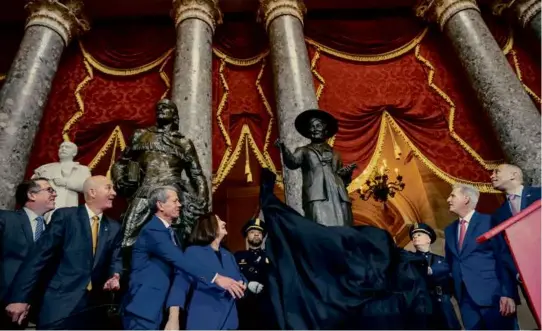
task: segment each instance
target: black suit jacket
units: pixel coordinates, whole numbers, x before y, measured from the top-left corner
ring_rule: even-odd
[[[28,253],[34,245],[34,240],[29,218],[24,210],[20,209],[15,211],[0,211],[0,302],[4,303],[5,299],[16,274]]]
[[[115,273],[121,273],[122,265],[120,252],[121,238],[120,224],[109,219],[104,215],[101,219],[97,250],[93,257],[90,221],[84,204],[78,207],[62,208],[55,211],[48,227],[26,258],[15,279],[9,302],[29,302],[32,294],[36,289],[36,283],[45,277],[46,281],[42,306],[38,316],[37,328],[47,328],[47,326],[64,319],[74,313],[76,306],[80,301],[90,280],[92,280],[93,292],[100,292],[104,285],[105,281]]]

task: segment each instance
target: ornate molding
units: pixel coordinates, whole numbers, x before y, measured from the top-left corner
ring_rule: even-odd
[[[442,30],[449,19],[456,14],[461,11],[469,9],[473,9],[479,12],[479,8],[476,3],[476,0],[419,0],[415,8],[415,12],[416,16],[428,21],[434,22],[438,24]]]
[[[497,0],[492,3],[492,13],[497,16],[504,16],[505,18],[517,21],[521,26],[525,28],[530,22],[541,10],[541,0]]]
[[[83,12],[83,0],[29,0],[25,7],[30,12],[25,28],[36,25],[48,27],[58,33],[62,38],[66,46],[70,43],[74,36],[84,33],[90,29],[90,25]]]
[[[213,33],[214,33],[216,26],[222,23],[222,13],[218,4],[218,0],[173,0],[173,8],[171,15],[174,19],[176,28],[181,22],[187,19],[195,18],[206,22],[211,28]]]
[[[260,0],[260,6],[258,10],[258,21],[264,23],[266,30],[268,30],[269,26],[274,19],[280,16],[287,15],[293,16],[299,19],[302,25],[303,23],[303,18],[306,12],[306,8],[302,0]]]

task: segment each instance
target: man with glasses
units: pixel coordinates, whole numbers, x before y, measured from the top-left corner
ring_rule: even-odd
[[[0,210],[0,301],[2,308],[6,306],[6,297],[14,278],[26,256],[31,249],[44,232],[46,225],[44,219],[44,214],[55,209],[55,204],[56,192],[51,186],[47,179],[42,177],[22,182],[16,189],[16,197],[17,205],[22,208],[14,211]],[[19,329],[25,327],[12,322],[3,312],[0,316],[0,328],[5,329]]]

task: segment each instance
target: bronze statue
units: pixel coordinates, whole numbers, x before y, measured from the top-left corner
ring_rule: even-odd
[[[302,204],[306,217],[326,226],[350,226],[354,223],[350,199],[347,193],[346,187],[351,181],[352,172],[356,167],[356,163],[343,167],[340,155],[327,143],[327,139],[333,136],[338,130],[337,120],[327,112],[321,110],[313,109],[299,114],[295,121],[295,127],[300,134],[312,141],[308,144],[298,148],[292,154],[282,141],[277,140],[275,145],[280,149],[285,167],[293,170],[301,167],[303,177],[302,196]]]
[[[157,103],[157,125],[148,128],[136,130],[131,140],[131,144],[126,148],[121,157],[114,165],[111,172],[112,178],[119,193],[129,198],[129,205],[123,217],[123,230],[124,236],[122,246],[128,247],[133,245],[142,226],[151,215],[147,201],[148,195],[153,188],[157,186],[170,185],[176,187],[181,198],[182,206],[180,221],[176,225],[181,234],[190,233],[191,227],[199,216],[209,211],[209,192],[203,172],[200,165],[197,153],[191,140],[183,136],[179,131],[179,117],[176,105],[168,99],[163,99]],[[183,171],[185,176],[188,180],[183,179]]]

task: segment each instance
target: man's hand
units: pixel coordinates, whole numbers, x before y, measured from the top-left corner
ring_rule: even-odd
[[[505,297],[501,297],[500,300],[500,312],[502,316],[508,316],[513,315],[516,311],[516,305],[513,299],[511,298]]]
[[[179,307],[170,307],[169,310],[169,317],[164,329],[165,330],[180,330],[179,319],[179,311],[180,311]]]
[[[108,279],[104,285],[103,289],[106,291],[116,291],[120,289],[120,275],[117,273],[116,273],[109,279]]]
[[[217,274],[215,281],[216,284],[220,287],[226,290],[235,298],[241,298],[244,296],[244,292],[246,288],[246,286],[240,281],[235,281],[234,279]]]
[[[67,180],[64,178],[54,178],[53,181],[56,186],[63,187],[67,186]]]
[[[18,323],[20,326],[28,314],[29,308],[30,310],[30,305],[26,303],[10,303],[5,309],[7,313],[11,318],[13,323]]]
[[[263,290],[264,286],[260,283],[255,281],[252,281],[248,283],[248,289],[253,293],[258,294]]]

